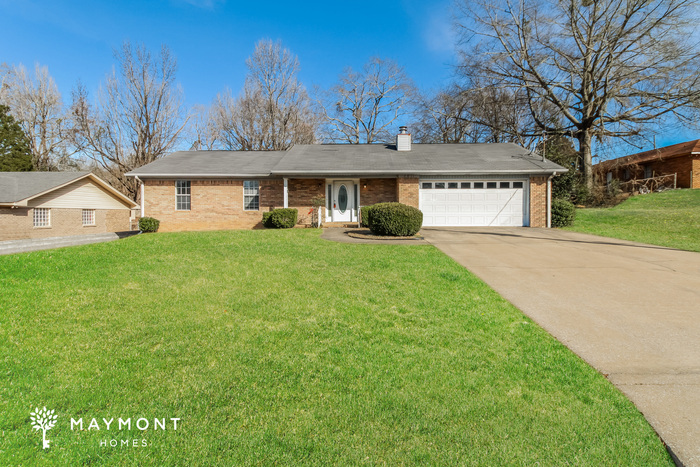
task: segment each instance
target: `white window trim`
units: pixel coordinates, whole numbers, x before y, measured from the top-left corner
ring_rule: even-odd
[[[244,180],[243,185],[243,211],[254,212],[260,211],[261,199],[261,185],[259,180]],[[257,207],[256,209],[248,209],[246,206],[246,196],[257,196],[258,200]],[[246,194],[246,188],[245,186],[246,182],[253,182],[257,183],[257,194]]]
[[[191,211],[191,180],[176,180],[175,185],[175,210],[184,212]],[[178,182],[189,182],[189,194],[178,194]],[[178,208],[178,197],[180,197],[181,196],[187,196],[189,201],[188,206],[189,204],[189,209],[184,209]]]

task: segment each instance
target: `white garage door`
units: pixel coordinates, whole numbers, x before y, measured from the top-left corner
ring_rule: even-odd
[[[438,181],[420,180],[420,202],[419,206],[424,215],[423,226],[522,226],[527,225],[526,188],[526,180],[495,181],[491,180],[477,181],[454,181],[450,180]]]

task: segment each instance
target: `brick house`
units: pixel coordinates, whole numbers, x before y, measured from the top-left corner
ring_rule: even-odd
[[[594,172],[599,179],[608,181],[617,180],[624,183],[634,180],[650,179],[655,177],[668,176],[669,181],[665,184],[670,184],[675,177],[676,188],[700,188],[700,139],[686,142],[646,151],[602,162],[594,166]]]
[[[132,211],[138,205],[120,193],[98,177],[91,173],[81,172],[0,172],[0,241],[66,236],[125,231],[130,230]]]
[[[424,214],[424,226],[521,226],[548,227],[551,178],[565,169],[515,144],[412,144],[410,135],[403,128],[394,144],[331,144],[297,145],[286,151],[188,151],[176,152],[127,174],[140,181],[142,216],[159,218],[162,231],[253,228],[261,225],[262,212],[281,207],[298,208],[300,224],[309,223],[313,201],[323,199],[322,216],[323,223],[354,223],[358,221],[358,207],[382,202],[399,202],[419,208]]]

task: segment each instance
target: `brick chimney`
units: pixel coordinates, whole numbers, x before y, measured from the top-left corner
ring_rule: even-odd
[[[407,126],[399,126],[399,133],[396,137],[396,151],[411,151],[411,135],[407,131]]]

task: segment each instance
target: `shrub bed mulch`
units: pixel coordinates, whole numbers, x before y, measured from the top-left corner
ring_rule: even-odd
[[[378,240],[424,240],[424,237],[420,235],[420,233],[413,236],[382,236],[373,234],[369,229],[358,229],[354,230],[350,230],[345,233],[350,237],[359,239]]]

